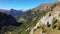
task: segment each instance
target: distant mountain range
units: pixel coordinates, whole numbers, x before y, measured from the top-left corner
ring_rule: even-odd
[[[0,12],[7,14],[9,14],[13,16],[14,18],[18,18],[21,14],[22,16],[23,11],[22,10],[18,10],[12,9],[8,10],[0,9]]]

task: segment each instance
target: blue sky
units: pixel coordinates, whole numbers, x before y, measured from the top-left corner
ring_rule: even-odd
[[[35,7],[43,3],[54,2],[57,0],[0,0],[0,9],[11,9],[11,8],[19,10],[23,9],[27,10],[25,9],[30,9]]]

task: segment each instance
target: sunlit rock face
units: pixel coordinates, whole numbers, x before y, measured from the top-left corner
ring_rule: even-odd
[[[51,16],[49,16],[49,13],[42,18],[41,21],[42,24],[46,24],[47,25],[47,23],[51,24],[53,20],[54,17],[56,19],[60,21],[60,17],[59,17],[60,11],[55,11],[54,13],[53,12],[50,12],[51,13]],[[53,14],[52,13],[53,13]]]

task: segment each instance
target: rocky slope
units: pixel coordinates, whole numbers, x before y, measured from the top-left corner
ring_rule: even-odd
[[[42,4],[37,7],[32,9],[32,11],[38,11],[38,10],[42,11],[51,10],[52,8],[51,7],[56,3],[54,3],[50,2],[52,3]]]
[[[31,29],[30,34],[33,34],[34,33],[36,34],[38,32],[39,34],[57,34],[57,33],[60,34],[60,33],[59,33],[60,31],[58,30],[59,27],[58,27],[58,25],[60,23],[60,3],[58,2],[58,3],[56,3],[56,6],[53,9],[53,10],[47,13],[46,13],[46,15],[44,16],[39,20],[39,22],[37,22],[36,26]],[[37,31],[38,27],[40,27],[40,30],[42,30],[40,31],[41,33],[40,33]],[[55,28],[58,27],[57,29],[53,30]],[[46,29],[46,33],[45,30],[43,28],[45,28]],[[48,27],[50,27],[50,28],[48,28]],[[52,25],[54,25],[52,26]],[[47,26],[49,26],[47,27]],[[42,27],[44,27],[42,28]],[[49,29],[51,29],[49,30]],[[54,20],[55,20],[55,21]],[[53,21],[54,21],[54,22]],[[60,26],[60,25],[59,25]],[[50,26],[51,26],[51,27]],[[35,30],[35,31],[34,31]],[[43,30],[44,30],[44,31]],[[36,31],[36,32],[35,31]],[[42,32],[41,32],[42,31]],[[51,32],[50,31],[51,31]],[[48,33],[49,32],[49,33]]]
[[[52,24],[50,22],[52,22],[53,17],[48,17],[52,15],[48,13],[52,13],[55,9],[56,6],[57,8],[57,4],[55,3],[46,3],[48,4],[43,4],[35,8],[31,9],[26,12],[24,12],[22,16],[18,19],[19,22],[23,22],[23,24],[21,28],[19,29],[20,31],[16,33],[16,34],[20,32],[20,34],[33,34],[34,32],[34,30],[35,32],[39,31],[41,30],[41,31],[42,32],[42,29],[43,28],[39,29],[36,30],[38,31],[35,31],[35,29],[40,27],[37,27],[43,24],[47,24],[47,22],[49,22],[48,24]],[[48,18],[48,19],[47,20],[47,18]]]

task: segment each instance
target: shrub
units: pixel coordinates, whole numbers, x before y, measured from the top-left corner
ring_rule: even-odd
[[[58,26],[54,25],[53,28],[54,29]]]
[[[42,33],[45,33],[45,30],[43,30]]]
[[[41,27],[38,26],[37,28],[39,29]]]
[[[49,13],[49,16],[51,16],[51,13]]]
[[[54,18],[53,17],[52,25],[56,24],[58,20]]]
[[[58,30],[60,30],[60,26],[59,25]]]
[[[46,30],[43,26],[42,28],[42,33],[45,33],[46,31]]]
[[[59,15],[60,17],[60,12]]]
[[[60,6],[60,2],[58,2],[57,5]]]
[[[48,21],[47,23],[47,27],[50,27],[51,23],[50,25]]]

